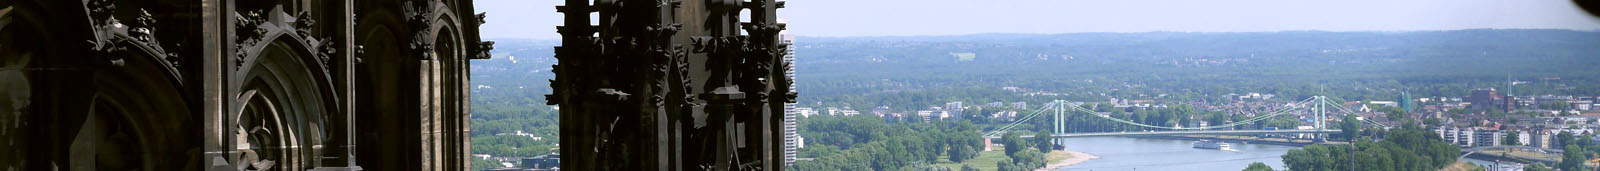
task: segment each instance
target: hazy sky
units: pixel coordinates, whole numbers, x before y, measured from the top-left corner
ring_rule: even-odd
[[[802,36],[874,36],[951,35],[985,33],[1045,33],[1174,31],[1179,32],[1245,32],[1301,30],[1348,31],[1387,31],[1448,30],[1482,28],[1542,28],[1588,30],[1600,30],[1600,19],[1588,15],[1573,5],[1571,0],[788,0],[786,8],[779,11],[779,16],[788,20],[790,32]],[[487,24],[482,27],[482,37],[489,38],[559,39],[554,27],[561,24],[561,14],[555,12],[554,6],[563,4],[562,0],[476,0],[476,10],[488,13]]]

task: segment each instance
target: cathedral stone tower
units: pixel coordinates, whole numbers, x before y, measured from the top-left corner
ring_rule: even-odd
[[[784,72],[789,65],[781,59],[788,46],[778,42],[778,34],[785,26],[776,21],[776,11],[784,6],[784,2],[772,0],[568,0],[556,10],[566,15],[564,25],[556,28],[563,38],[562,45],[556,49],[556,79],[550,82],[555,92],[546,98],[552,104],[560,106],[562,168],[578,170],[780,170],[783,166],[783,104],[795,100]],[[740,18],[742,14],[749,14],[748,23]]]

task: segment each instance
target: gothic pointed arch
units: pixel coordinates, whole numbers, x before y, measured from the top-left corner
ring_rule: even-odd
[[[0,138],[29,140],[0,145],[0,170],[466,170],[466,120],[467,113],[464,94],[450,94],[464,91],[467,63],[459,56],[481,54],[482,46],[463,42],[478,41],[475,26],[461,26],[458,11],[473,11],[471,1],[445,0],[0,0]],[[409,16],[422,16],[427,19],[412,23]],[[435,33],[447,34],[442,40],[434,40]]]
[[[419,93],[420,75],[418,67],[420,60],[408,55],[404,38],[409,37],[406,33],[405,20],[391,8],[362,8],[357,16],[355,42],[361,49],[356,58],[361,61],[354,66],[354,81],[356,86],[365,88],[355,91],[357,100],[355,104],[357,118],[365,118],[356,121],[356,153],[363,158],[356,162],[367,169],[378,170],[401,170],[417,167],[410,163],[395,164],[387,161],[419,161],[421,156],[392,154],[393,151],[415,151],[420,145],[420,135],[415,134],[422,131],[417,127],[407,127],[421,122],[420,107],[423,101]],[[375,7],[392,5],[377,4],[385,1],[366,1],[363,7]]]
[[[200,139],[182,132],[199,128],[196,123],[198,115],[191,115],[196,96],[183,85],[184,79],[174,53],[163,50],[166,46],[155,37],[156,18],[143,8],[117,8],[112,1],[94,0],[85,2],[67,3],[40,1],[19,1],[0,8],[0,55],[6,58],[0,70],[0,82],[6,83],[3,117],[21,119],[3,121],[8,125],[23,127],[8,128],[0,137],[28,137],[28,142],[8,145],[6,149],[0,149],[0,164],[12,169],[39,170],[54,168],[89,170],[169,170],[185,168],[199,163],[195,152],[199,151]],[[120,12],[122,20],[112,14]]]
[[[242,94],[235,98],[235,111],[231,112],[227,126],[233,132],[223,132],[225,138],[238,152],[228,157],[229,163],[235,168],[242,170],[299,170],[310,169],[320,166],[322,153],[320,147],[327,145],[328,123],[330,115],[337,114],[338,101],[327,76],[309,46],[292,34],[277,34],[270,42],[254,48],[255,54],[246,56],[246,60],[234,77]]]
[[[458,57],[465,56],[467,52],[464,42],[460,41],[464,39],[459,30],[462,26],[458,19],[456,13],[446,6],[440,4],[432,9],[437,12],[425,14],[431,24],[426,29],[429,34],[425,40],[418,40],[421,41],[432,42],[433,48],[433,54],[437,59],[438,55],[453,55],[453,57]]]
[[[467,80],[471,75],[467,72],[468,49],[459,30],[461,28],[455,13],[441,4],[436,10],[438,14],[433,21],[434,28],[430,28],[432,34],[431,38],[432,52],[428,52],[435,59],[433,63],[434,70],[432,87],[437,91],[431,95],[443,98],[451,98],[466,99],[469,94]],[[439,101],[439,107],[432,117],[440,127],[436,130],[469,130],[470,110],[468,101]],[[434,146],[441,147],[434,153],[463,155],[470,154],[470,147],[466,145],[470,142],[470,133],[444,134],[427,138],[434,139]],[[465,167],[467,156],[440,156],[444,158],[434,165],[451,168]]]
[[[119,85],[115,86],[98,86],[93,90],[94,94],[85,121],[80,127],[71,144],[70,167],[87,170],[159,170],[191,168],[190,164],[198,164],[199,157],[188,153],[199,150],[200,139],[183,132],[200,127],[195,123],[200,119],[188,113],[192,113],[189,95],[180,84],[173,82],[170,75],[164,74],[166,67],[144,54],[129,51],[122,54],[128,56],[123,67],[112,67],[96,69],[92,83],[98,85]],[[167,156],[156,159],[150,156]]]

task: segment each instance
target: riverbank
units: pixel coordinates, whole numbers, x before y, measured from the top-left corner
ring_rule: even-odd
[[[1090,160],[1098,159],[1100,157],[1091,154],[1082,152],[1065,150],[1055,150],[1048,154],[1046,159],[1051,162],[1045,167],[1034,171],[1049,171],[1058,170],[1065,167],[1089,161]]]
[[[1488,161],[1507,161],[1526,164],[1535,162],[1542,163],[1546,165],[1556,165],[1561,157],[1560,153],[1552,153],[1548,154],[1526,151],[1487,150],[1485,150],[1468,155],[1464,158]]]
[[[1482,168],[1476,165],[1469,163],[1465,161],[1458,161],[1446,167],[1440,169],[1440,171],[1462,171],[1481,170]]]
[[[1004,147],[997,147],[992,151],[980,151],[977,157],[961,162],[949,162],[948,156],[943,155],[939,156],[938,161],[944,161],[933,164],[936,166],[954,169],[959,169],[966,165],[970,165],[980,170],[997,170],[996,161],[1008,161],[1011,159],[1004,154]],[[1054,150],[1044,156],[1047,161],[1046,170],[1057,169],[1085,162],[1091,160],[1099,158],[1098,156],[1083,152],[1073,151]]]

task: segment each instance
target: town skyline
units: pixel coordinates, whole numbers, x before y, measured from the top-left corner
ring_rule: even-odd
[[[1047,34],[1078,33],[1199,32],[1274,32],[1281,31],[1382,32],[1481,29],[1558,29],[1588,31],[1600,30],[1600,19],[1585,13],[1570,1],[1556,0],[1513,1],[1475,0],[1462,1],[1432,0],[1397,2],[1368,0],[1346,1],[1285,2],[1258,0],[1231,0],[1198,2],[1178,1],[1096,2],[1029,0],[990,2],[941,0],[923,1],[897,0],[871,1],[811,0],[790,2],[779,13],[795,24],[788,27],[792,34],[803,37],[926,36],[998,33]],[[530,39],[549,40],[560,39],[553,31],[562,18],[551,8],[534,8],[561,5],[560,1],[488,0],[477,4],[477,12],[488,12],[488,23],[482,28],[484,36],[491,39]],[[875,13],[875,9],[897,9],[892,13]]]

